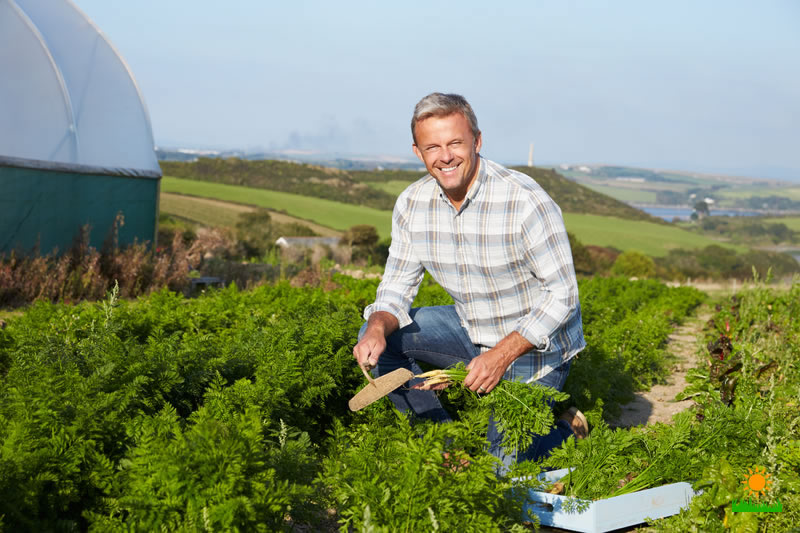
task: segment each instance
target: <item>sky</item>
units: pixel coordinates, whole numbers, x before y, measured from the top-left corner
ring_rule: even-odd
[[[605,1],[539,0],[495,2],[379,1],[303,1],[233,0],[224,3],[205,0],[131,1],[73,0],[107,36],[130,66],[147,103],[157,145],[169,147],[269,150],[309,150],[330,153],[411,157],[410,117],[417,100],[433,91],[464,94],[475,110],[483,137],[482,156],[507,164],[526,163],[533,142],[535,164],[608,164],[800,180],[800,3],[795,0],[609,0]]]

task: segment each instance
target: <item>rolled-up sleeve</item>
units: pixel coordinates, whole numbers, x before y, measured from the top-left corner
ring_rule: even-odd
[[[402,194],[397,202],[393,211],[391,241],[388,257],[382,280],[377,290],[375,302],[364,309],[364,317],[366,321],[375,311],[386,311],[397,317],[400,329],[412,323],[409,312],[424,274],[424,269],[413,250],[411,236],[405,209],[407,205]]]
[[[542,194],[532,206],[532,210],[523,221],[522,233],[526,259],[541,286],[542,290],[531,306],[531,310],[516,322],[514,329],[535,346],[537,351],[546,351],[550,348],[552,336],[569,321],[579,305],[578,288],[569,241],[560,208],[546,194]]]

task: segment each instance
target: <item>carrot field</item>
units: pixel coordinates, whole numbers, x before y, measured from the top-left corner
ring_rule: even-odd
[[[497,462],[484,448],[489,403],[455,386],[448,389],[446,402],[457,421],[441,425],[411,420],[393,410],[385,399],[353,414],[347,400],[366,383],[351,357],[364,306],[373,300],[378,281],[335,276],[325,288],[294,288],[285,282],[244,291],[231,287],[190,299],[165,290],[134,300],[122,300],[113,292],[102,302],[71,305],[38,302],[7,318],[0,335],[0,522],[7,531],[202,531],[525,531],[535,526],[523,513],[528,488],[545,489],[522,475],[548,467],[582,466],[565,492],[576,502],[612,496],[626,479],[630,490],[683,480],[702,491],[681,514],[650,524],[662,531],[787,531],[800,517],[799,371],[800,349],[800,284],[778,293],[762,283],[733,297],[713,299],[690,287],[669,287],[656,281],[597,278],[581,280],[580,287],[587,347],[573,365],[559,410],[574,404],[586,413],[593,428],[587,440],[569,440],[544,464],[526,464],[505,476],[496,474]],[[606,424],[637,391],[665,379],[671,370],[665,343],[669,333],[704,301],[714,308],[685,395],[695,403],[669,423],[637,428],[611,428]],[[782,513],[734,513],[732,503],[749,498],[782,505]],[[451,301],[441,288],[426,280],[415,305],[442,305]],[[755,471],[769,475],[770,487],[754,490],[744,483]],[[461,458],[466,466],[457,468],[443,458],[445,453]]]

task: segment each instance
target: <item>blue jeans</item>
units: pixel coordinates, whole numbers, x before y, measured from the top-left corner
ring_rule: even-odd
[[[412,323],[388,336],[386,349],[379,359],[377,367],[371,372],[377,377],[400,368],[406,368],[417,374],[423,372],[416,361],[421,361],[442,369],[460,363],[467,364],[481,353],[479,347],[472,343],[466,330],[462,326],[453,305],[415,308],[410,311]],[[493,418],[490,418],[487,436],[489,452],[502,461],[501,473],[506,472],[515,461],[535,460],[548,455],[550,450],[556,447],[574,433],[567,422],[559,420],[549,434],[536,437],[530,448],[513,456],[506,454],[500,446],[502,437]],[[389,394],[389,398],[398,410],[412,413],[416,416],[441,422],[451,421],[451,417],[442,406],[434,391],[426,391],[402,387]],[[538,380],[538,383],[561,390],[567,377],[571,360]],[[359,340],[367,329],[364,323],[359,334]],[[422,379],[413,379],[409,385],[420,383]]]

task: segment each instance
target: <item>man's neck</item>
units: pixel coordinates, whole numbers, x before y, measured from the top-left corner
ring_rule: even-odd
[[[477,158],[477,163],[472,177],[468,183],[464,192],[454,196],[446,191],[444,191],[453,206],[455,207],[456,211],[460,211],[461,207],[473,186],[474,186],[481,171],[482,159],[479,154]]]

